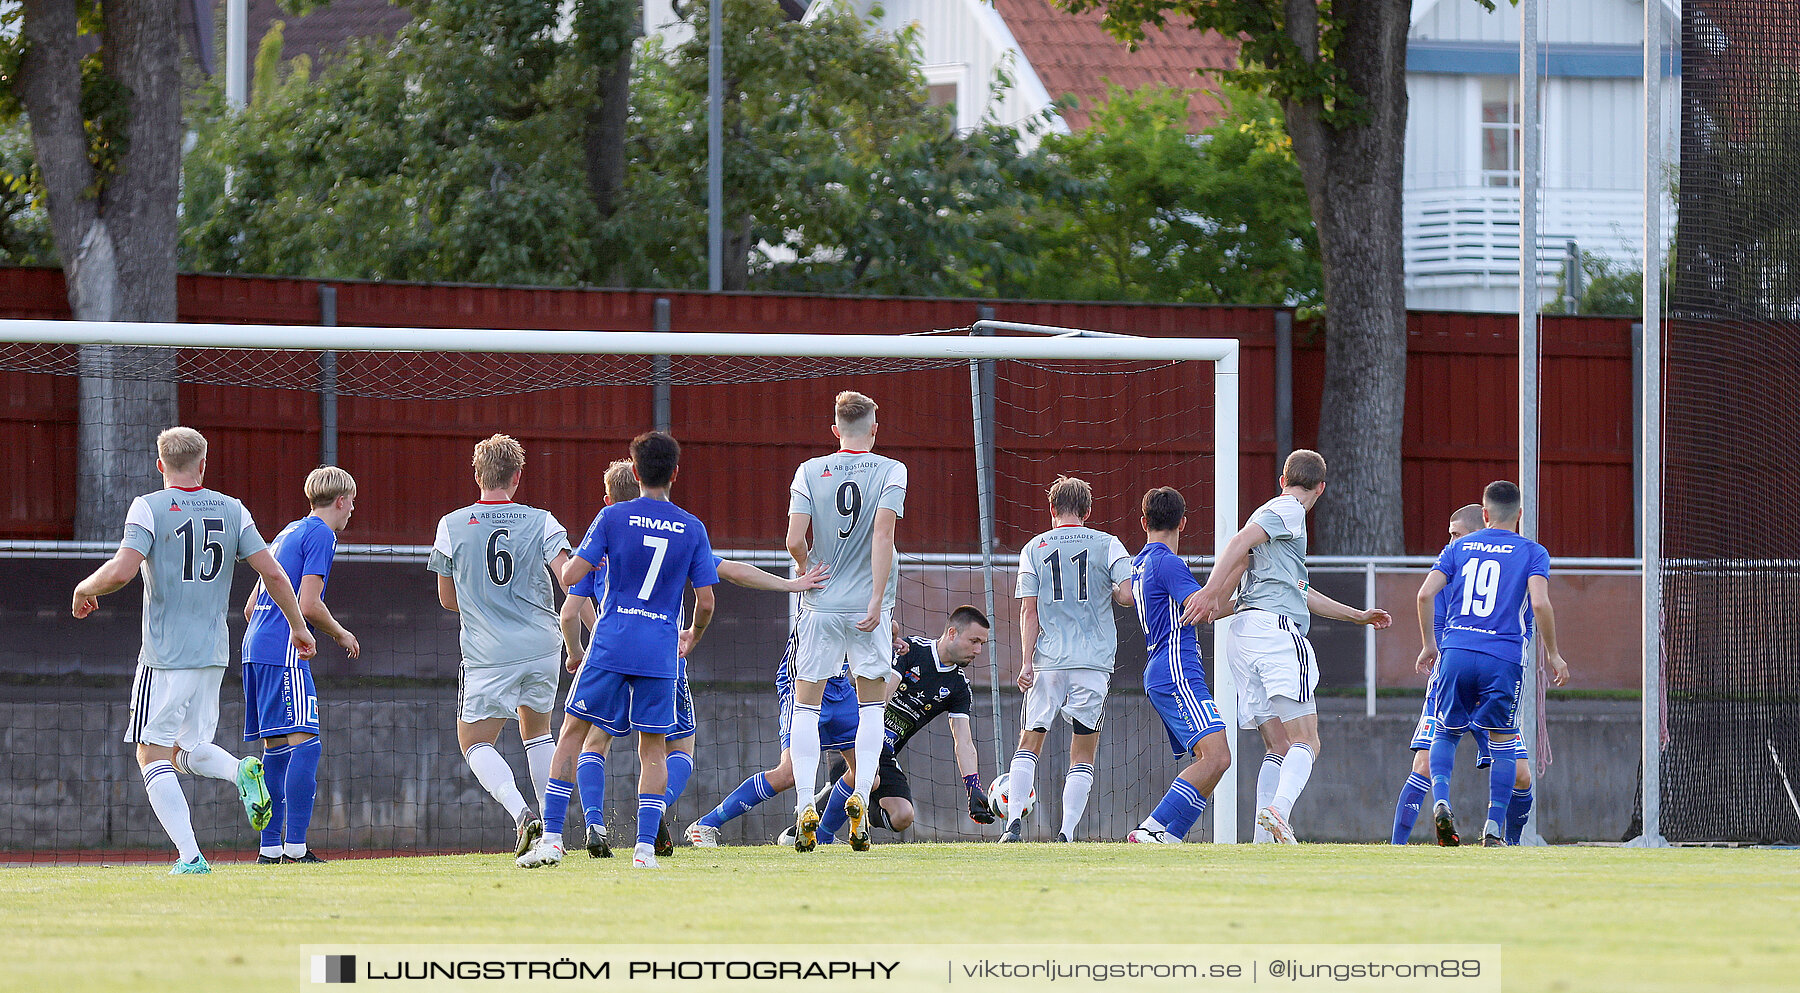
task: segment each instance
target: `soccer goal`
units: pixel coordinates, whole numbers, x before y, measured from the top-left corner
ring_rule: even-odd
[[[438,517],[475,499],[470,447],[497,431],[519,438],[528,454],[518,501],[553,511],[576,543],[602,504],[602,472],[641,430],[668,428],[684,445],[673,500],[704,520],[717,553],[786,575],[791,563],[783,547],[789,484],[800,461],[832,450],[831,399],[841,389],[861,390],[879,403],[877,449],[911,468],[905,515],[898,528],[901,577],[895,617],[903,635],[937,637],[956,606],[971,602],[995,620],[989,650],[970,669],[982,782],[1005,770],[1019,733],[1016,573],[1021,542],[1050,527],[1046,489],[1059,474],[1085,478],[1095,491],[1091,524],[1141,548],[1139,500],[1151,486],[1176,486],[1190,506],[1183,552],[1199,570],[1239,525],[1238,341],[1136,336],[1001,322],[905,335],[439,329],[100,323],[0,320],[0,377],[43,400],[42,442],[13,452],[9,463],[73,505],[82,470],[115,478],[80,482],[83,495],[155,490],[153,436],[175,422],[197,428],[210,440],[206,485],[243,499],[266,539],[309,510],[301,482],[321,462],[336,462],[358,480],[357,508],[340,541],[324,602],[362,644],[359,660],[324,642],[314,662],[324,746],[311,844],[322,851],[461,851],[502,848],[511,823],[470,774],[454,735],[460,652],[456,616],[440,608],[426,562]],[[0,809],[0,850],[69,859],[164,846],[121,733],[140,638],[138,585],[106,598],[93,618],[68,618],[69,589],[116,547],[124,502],[96,510],[104,529],[83,542],[43,535],[0,542],[14,581],[31,596],[36,626],[0,649],[0,673],[22,689],[0,703],[11,743]],[[792,597],[720,585],[715,625],[690,662],[698,729],[694,775],[674,815],[684,824],[780,757],[773,678],[791,625]],[[1156,801],[1179,766],[1141,689],[1143,641],[1131,612],[1117,609],[1119,651],[1082,838],[1119,840]],[[905,840],[980,840],[998,833],[970,822],[947,721],[920,732],[901,755],[918,814]],[[188,793],[203,846],[253,849],[232,789],[201,779]],[[239,568],[218,743],[246,755],[237,644],[253,573]],[[786,800],[767,803],[727,826],[726,843],[767,843],[789,818]],[[1058,724],[1042,753],[1038,791],[1052,811],[1067,763],[1067,725]],[[1211,839],[1239,839],[1236,773],[1216,790]],[[1224,720],[1235,726],[1235,696],[1215,639],[1206,664]],[[609,795],[632,800],[635,759],[616,748]],[[528,791],[517,730],[509,726],[498,743]],[[1054,834],[1054,817],[1040,814],[1027,837]]]

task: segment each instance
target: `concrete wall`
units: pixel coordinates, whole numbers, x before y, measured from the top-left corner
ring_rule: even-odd
[[[457,750],[453,730],[454,690],[327,690],[323,706],[326,745],[310,842],[321,849],[501,850],[511,845],[511,821],[477,784]],[[166,847],[128,750],[118,739],[126,717],[125,691],[14,687],[0,708],[0,850]],[[1404,747],[1417,716],[1417,702],[1382,701],[1393,710],[1370,718],[1344,701],[1321,700],[1324,753],[1293,819],[1304,840],[1377,841],[1388,837],[1393,805],[1412,755]],[[1631,704],[1560,704],[1549,719],[1556,761],[1541,785],[1543,833],[1552,840],[1617,840],[1629,819],[1636,779],[1637,713]],[[1122,689],[1114,693],[1103,735],[1094,794],[1080,832],[1089,839],[1120,839],[1153,806],[1178,768],[1155,716],[1140,693]],[[696,774],[676,813],[683,826],[749,776],[778,760],[773,693],[761,688],[699,687],[695,696],[701,731]],[[941,722],[915,740],[903,757],[921,811],[912,840],[979,840],[997,833],[970,823],[945,724]],[[209,851],[250,850],[255,844],[230,784],[182,777],[202,843]],[[1056,830],[1067,737],[1059,728],[1040,768],[1040,811],[1029,828],[1040,838]],[[627,832],[635,811],[635,760],[620,746],[609,767],[610,822]],[[767,843],[792,813],[785,796],[728,826],[728,843]],[[235,668],[228,674],[219,742],[238,754],[242,709]],[[1459,765],[1455,801],[1470,817],[1481,809],[1485,786],[1467,753]],[[1260,747],[1252,734],[1239,738],[1241,808],[1246,832]],[[499,744],[524,783],[526,770],[515,731],[509,729]],[[986,694],[978,694],[977,736],[992,727]],[[996,775],[992,750],[984,743],[980,755],[984,782]],[[1011,691],[1001,698],[1010,723],[1019,701]],[[1210,814],[1190,839],[1210,837]],[[579,814],[572,811],[569,835],[580,837]]]

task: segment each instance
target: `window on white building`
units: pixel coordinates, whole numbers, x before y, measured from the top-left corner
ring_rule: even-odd
[[[1480,81],[1481,93],[1481,111],[1480,132],[1482,185],[1492,187],[1517,187],[1520,182],[1521,130],[1517,79],[1509,77],[1482,77]]]

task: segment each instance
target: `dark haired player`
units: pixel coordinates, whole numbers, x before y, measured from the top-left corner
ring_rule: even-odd
[[[608,584],[580,679],[566,706],[567,719],[553,759],[551,777],[544,800],[545,833],[517,862],[527,868],[558,864],[563,856],[562,829],[578,759],[590,725],[615,738],[636,731],[640,769],[637,839],[633,867],[656,868],[654,845],[666,805],[668,736],[679,728],[678,700],[679,652],[698,644],[714,613],[713,585],[718,581],[706,528],[697,518],[671,503],[669,491],[678,473],[679,444],[662,431],[639,435],[631,444],[633,468],[642,496],[603,508],[562,573],[563,582],[573,586],[600,562],[608,563]],[[691,583],[696,591],[691,627],[682,632],[679,623],[684,589]]]
[[[1143,678],[1146,695],[1162,721],[1175,757],[1192,756],[1153,811],[1126,837],[1128,842],[1179,844],[1207,807],[1209,797],[1231,763],[1226,729],[1206,682],[1195,627],[1182,621],[1183,610],[1201,594],[1201,587],[1179,556],[1179,536],[1185,525],[1185,501],[1174,488],[1160,487],[1147,492],[1142,503],[1142,523],[1147,543],[1133,561],[1132,579],[1139,620],[1146,639],[1148,658]]]
[[[1549,557],[1544,547],[1517,532],[1523,501],[1518,485],[1503,480],[1488,484],[1482,497],[1485,528],[1447,545],[1419,590],[1417,602],[1423,645],[1416,667],[1423,674],[1435,663],[1440,666],[1432,702],[1438,721],[1430,752],[1435,824],[1440,844],[1458,844],[1448,792],[1455,752],[1462,733],[1473,726],[1488,732],[1492,758],[1489,805],[1481,842],[1484,847],[1504,847],[1517,763],[1516,709],[1523,672],[1529,617],[1540,627],[1554,685],[1565,685],[1570,673],[1560,653],[1548,587]],[[1441,641],[1432,624],[1432,607],[1438,592],[1455,583]]]
[[[948,714],[958,772],[963,779],[970,818],[980,824],[991,824],[995,818],[981,781],[971,726],[973,695],[965,669],[980,656],[992,633],[989,619],[977,608],[964,604],[950,613],[945,630],[936,640],[915,636],[899,639],[884,717],[884,735],[871,796],[871,821],[897,833],[910,827],[916,815],[910,784],[897,758],[914,736],[941,715]],[[847,821],[846,804],[852,788],[834,760],[832,777],[836,782],[826,803],[819,831],[821,841],[830,842]]]

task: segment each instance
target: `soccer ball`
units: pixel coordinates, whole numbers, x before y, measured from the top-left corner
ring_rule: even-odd
[[[997,819],[1004,821],[1008,815],[1008,793],[1010,782],[1010,773],[1002,773],[993,782],[988,792],[990,808]],[[1026,797],[1020,816],[1029,816],[1035,806],[1035,789]]]

